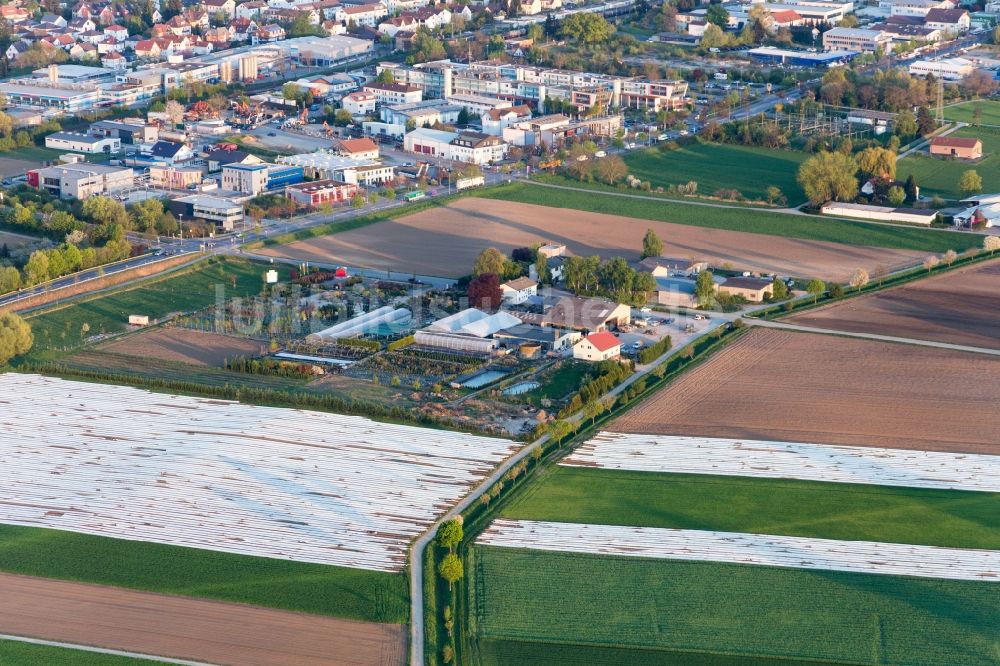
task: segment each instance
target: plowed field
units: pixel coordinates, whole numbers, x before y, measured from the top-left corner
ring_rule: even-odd
[[[757,329],[751,332],[616,421],[608,429],[623,432],[706,436],[1000,454],[1000,409],[1000,359],[984,355],[830,336]]]
[[[231,359],[240,356],[252,356],[264,353],[266,346],[262,343],[247,339],[181,328],[167,327],[144,332],[105,344],[101,348],[105,351],[145,358],[150,358],[194,364],[221,367],[226,359]]]

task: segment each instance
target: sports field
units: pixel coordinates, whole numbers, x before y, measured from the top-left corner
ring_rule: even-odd
[[[263,285],[263,274],[271,265],[231,259],[203,262],[178,274],[157,278],[97,296],[75,300],[71,304],[54,307],[26,318],[34,331],[35,341],[32,356],[49,350],[78,347],[86,337],[126,330],[129,314],[144,314],[155,320],[176,312],[189,311],[206,307],[215,302],[219,293],[224,298],[257,294]],[[275,266],[279,272],[287,269]]]
[[[734,656],[822,659],[855,664],[916,664],[939,666],[995,664],[1000,605],[997,583],[988,583],[768,567],[545,552],[476,546],[473,554],[476,598],[470,601],[480,639],[565,643],[607,647],[656,648],[671,651],[711,652]]]
[[[939,158],[921,154],[904,158],[897,163],[897,178],[904,181],[911,173],[920,187],[922,196],[939,195],[945,198],[959,199],[964,196],[959,189],[959,181],[963,173],[968,170],[975,170],[981,178],[983,183],[982,193],[993,193],[1000,192],[1000,128],[976,127],[965,127],[949,135],[953,137],[974,137],[982,140],[984,157],[976,162]]]
[[[967,123],[971,124],[975,122],[975,110],[979,109],[981,113],[980,124],[985,125],[993,125],[1000,126],[1000,102],[993,100],[975,100],[945,107],[944,116],[946,120]]]
[[[697,142],[672,151],[661,151],[655,148],[629,153],[625,160],[632,175],[657,187],[685,184],[692,180],[698,183],[698,193],[703,196],[712,196],[716,190],[722,188],[739,190],[748,200],[766,200],[766,191],[769,186],[777,186],[793,205],[800,203],[806,199],[796,180],[797,169],[809,155],[797,150],[779,150],[732,145]]]
[[[513,519],[774,534],[829,539],[860,540],[1000,550],[1000,494],[949,490],[937,490],[795,480],[646,472],[555,466],[502,511],[501,517]]]

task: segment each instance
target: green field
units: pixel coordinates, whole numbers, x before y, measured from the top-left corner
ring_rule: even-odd
[[[287,270],[281,266],[231,259],[199,263],[196,267],[171,276],[156,278],[104,294],[84,298],[45,310],[28,318],[35,337],[35,345],[31,356],[38,357],[41,352],[79,347],[87,336],[125,331],[129,314],[144,314],[156,319],[175,312],[190,311],[207,307],[215,302],[218,288],[225,298],[258,294],[263,284],[263,272],[269,268],[276,268],[280,273]],[[90,328],[84,333],[84,323]]]
[[[988,100],[977,100],[962,103],[953,106],[949,106],[944,109],[944,116],[946,120],[951,121],[962,122],[971,124],[975,121],[974,112],[978,107],[981,111],[981,125],[995,125],[1000,126],[1000,101]]]
[[[0,571],[227,601],[369,621],[403,623],[408,617],[408,583],[405,575],[242,555],[138,541],[131,541],[42,528],[0,525]]]
[[[981,246],[981,238],[976,235],[900,226],[879,225],[862,222],[778,213],[773,211],[742,208],[722,208],[694,205],[653,198],[639,199],[594,192],[585,194],[576,191],[555,189],[527,183],[516,183],[499,188],[480,191],[476,195],[502,200],[512,201],[697,226],[795,238],[836,242],[854,245],[905,249],[929,252],[960,251]]]
[[[964,172],[970,169],[977,171],[983,182],[983,193],[993,193],[1000,192],[1000,128],[966,127],[949,135],[955,137],[973,137],[982,139],[984,157],[976,163],[920,155],[907,157],[897,163],[897,178],[901,180],[912,174],[920,187],[922,196],[939,195],[945,198],[957,199],[963,196],[958,187],[959,180]]]
[[[808,157],[806,153],[794,150],[781,150],[721,144],[696,142],[673,151],[663,151],[653,148],[629,154],[625,159],[631,174],[644,181],[649,181],[653,187],[684,184],[692,180],[698,182],[698,194],[711,197],[719,188],[737,189],[749,200],[766,200],[766,191],[769,186],[777,186],[793,205],[805,201],[805,196],[796,180],[799,165]]]
[[[475,547],[472,553],[473,596],[470,601],[477,639],[565,644],[553,647],[558,651],[569,645],[637,648],[714,653],[719,655],[825,660],[841,663],[940,666],[994,666],[1000,656],[1000,596],[995,583],[942,580],[727,564],[657,560],[483,547]],[[640,663],[700,663],[666,655],[662,661],[649,658]]]
[[[852,540],[863,540],[1000,550],[1000,494],[741,477],[656,473],[555,466],[503,510],[502,517],[516,519],[741,532]]]
[[[9,640],[0,640],[0,664],[7,666],[27,666],[33,664],[49,666],[141,666],[164,663],[158,661],[120,656],[88,651],[28,643]]]

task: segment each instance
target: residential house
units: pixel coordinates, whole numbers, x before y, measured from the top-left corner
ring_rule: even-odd
[[[68,24],[67,20],[60,15],[54,14],[46,14],[41,17],[40,22],[42,24],[46,24],[54,26],[57,28],[65,28]]]
[[[530,107],[522,105],[498,109],[491,109],[485,112],[481,117],[481,124],[483,133],[493,136],[502,136],[504,129],[512,126],[516,123],[529,120],[532,115]]]
[[[165,24],[164,24],[171,34],[179,36],[184,36],[192,34],[192,25],[181,15],[175,15]]]
[[[281,41],[285,39],[286,35],[286,31],[282,26],[275,23],[271,23],[260,27],[256,34],[256,41],[265,43]]]
[[[411,31],[415,31],[419,27],[419,23],[415,17],[406,15],[392,17],[382,22],[378,26],[378,31],[393,38],[400,30]]]
[[[384,3],[379,2],[339,7],[337,15],[337,19],[347,25],[375,27],[385,18],[388,16],[388,11]]]
[[[531,298],[537,295],[537,281],[527,277],[522,277],[503,283],[500,287],[504,303],[511,305],[519,305],[525,303]]]
[[[97,47],[90,43],[75,43],[68,51],[70,58],[80,61],[97,61],[99,58]]]
[[[940,30],[944,33],[950,35],[958,35],[963,34],[969,31],[971,24],[971,19],[968,11],[964,9],[939,9],[935,8],[928,11],[925,18],[925,25],[927,28]]]
[[[236,6],[235,0],[202,0],[201,7],[208,15],[214,19],[217,15],[223,16],[226,21],[230,20],[235,16]]]
[[[336,147],[336,153],[359,160],[377,160],[379,157],[379,147],[377,143],[370,138],[365,137],[354,139],[344,139],[339,141]]]
[[[194,154],[190,147],[185,144],[162,140],[159,140],[151,146],[148,156],[151,160],[169,165],[176,165],[188,162],[194,158]]]
[[[613,333],[606,331],[589,334],[573,346],[573,358],[586,361],[597,362],[615,359],[620,357],[621,347],[620,341]]]
[[[110,51],[102,56],[100,59],[102,67],[120,72],[126,70],[128,67],[128,62],[126,58],[116,51]]]
[[[129,36],[127,28],[116,24],[105,27],[102,31],[104,35],[114,38],[116,41],[123,42],[127,40]]]
[[[66,30],[69,35],[76,36],[82,33],[95,30],[97,26],[93,20],[89,18],[79,17],[75,17],[70,21],[66,27]]]
[[[202,9],[196,8],[191,8],[184,12],[184,19],[188,22],[192,29],[197,28],[201,30],[207,30],[210,26],[210,18],[208,13]]]
[[[423,96],[423,89],[417,86],[404,84],[373,82],[364,85],[363,91],[375,95],[377,105],[394,105],[412,103],[421,101]]]
[[[377,99],[375,94],[363,91],[357,91],[345,95],[342,99],[342,107],[353,117],[359,117],[374,114],[376,107],[376,103]]]
[[[239,150],[217,150],[206,153],[205,160],[209,173],[216,173],[222,170],[223,167],[229,165],[251,165],[264,163],[261,159],[249,153]]]
[[[259,19],[263,10],[269,5],[259,0],[252,0],[249,2],[245,2],[235,7],[235,18],[240,19],[248,20],[255,19]]]

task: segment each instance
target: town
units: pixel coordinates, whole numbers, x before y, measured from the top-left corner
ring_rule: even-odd
[[[4,0],[0,19],[0,664],[420,665],[813,664],[996,665],[1000,611],[1000,185],[1000,3],[995,0]]]

